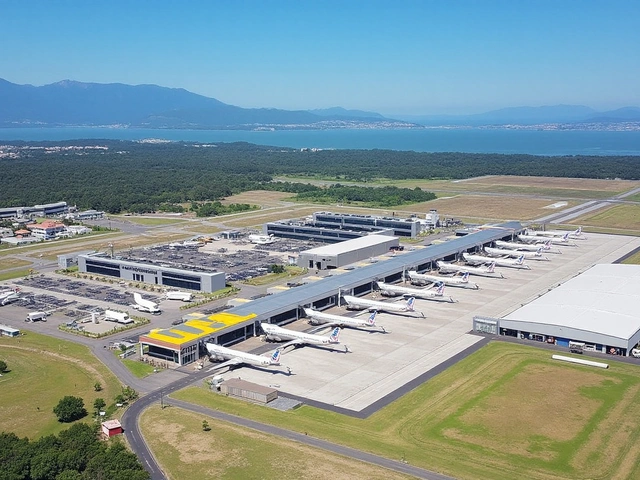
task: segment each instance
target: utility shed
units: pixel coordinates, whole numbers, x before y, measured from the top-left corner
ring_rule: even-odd
[[[334,244],[325,245],[305,251],[300,253],[298,259],[298,266],[305,268],[320,270],[336,268],[342,267],[366,259],[384,254],[389,252],[390,248],[399,245],[399,240],[397,237],[382,235],[369,235]]]
[[[599,264],[555,288],[499,320],[500,333],[516,335],[526,338],[538,336],[540,341],[550,341],[549,336],[556,344],[567,346],[570,340],[587,343],[593,350],[621,355],[629,355],[631,350],[640,342],[640,316],[637,309],[640,304],[640,265]]]
[[[101,427],[102,433],[106,438],[123,433],[123,430],[121,424],[118,420],[106,420],[108,421],[102,422]]]
[[[222,394],[248,399],[257,402],[265,404],[278,398],[278,391],[275,389],[270,387],[266,387],[250,382],[242,380],[238,378],[233,378],[225,381],[220,386],[220,390]]]

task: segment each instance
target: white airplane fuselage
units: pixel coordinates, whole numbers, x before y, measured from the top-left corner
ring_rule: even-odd
[[[544,250],[550,249],[543,243],[538,245],[532,244],[519,243],[511,242],[500,241],[496,241],[495,243],[497,247],[504,249],[526,251],[532,251],[534,252],[541,248]]]
[[[527,269],[531,268],[518,259],[500,258],[489,257],[480,255],[474,255],[466,253],[463,253],[463,258],[469,263],[478,265],[479,264],[489,264],[493,263],[497,266]]]
[[[276,325],[265,323],[261,323],[262,330],[264,331],[266,338],[272,340],[280,342],[290,340],[298,340],[302,343],[319,345],[336,344],[340,342],[336,341],[332,341],[330,336],[324,336],[295,331],[283,328]]]
[[[207,343],[206,347],[209,354],[213,359],[226,360],[238,359],[245,363],[253,365],[262,366],[280,365],[280,362],[273,362],[270,357],[243,352],[220,346],[215,344]]]
[[[424,284],[431,283],[437,283],[441,282],[447,286],[457,287],[461,288],[478,289],[479,287],[476,283],[470,282],[461,277],[451,277],[427,274],[421,274],[415,271],[409,271],[408,274],[411,281]]]
[[[486,247],[484,249],[487,253],[491,255],[518,258],[522,256],[526,259],[541,260],[549,261],[549,259],[540,252],[539,249],[535,251],[523,251],[521,252],[514,250]]]
[[[378,301],[346,295],[342,297],[347,303],[347,309],[352,309],[374,311],[382,311],[390,313],[409,313],[414,312],[418,313],[424,318],[424,313],[415,311],[411,306],[415,301],[414,297],[405,303],[395,303]]]
[[[495,271],[491,268],[482,266],[476,267],[465,265],[458,265],[445,262],[441,261],[437,261],[437,265],[441,272],[446,273],[467,273],[475,275],[491,277],[500,277],[503,275]]]
[[[408,296],[425,299],[433,299],[437,297],[442,298],[443,294],[442,292],[437,290],[410,288],[397,285],[393,285],[381,282],[376,282],[383,295],[395,296],[399,295]]]
[[[545,241],[550,241],[551,244],[556,245],[569,245],[573,246],[574,244],[568,242],[568,237],[562,237],[558,238],[554,237],[546,237],[527,235],[518,235],[518,239],[522,241],[530,244],[545,243]]]
[[[370,325],[365,320],[324,313],[311,309],[305,308],[304,311],[312,324],[327,324],[344,327],[361,328],[373,327],[376,324]]]

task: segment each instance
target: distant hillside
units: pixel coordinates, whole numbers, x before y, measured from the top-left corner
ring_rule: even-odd
[[[28,85],[19,85],[0,79],[0,126],[49,125],[112,125],[117,124],[153,128],[234,129],[271,128],[348,128],[352,126],[360,128],[407,127],[417,126],[406,122],[387,119],[376,113],[349,111],[338,107],[318,114],[307,111],[292,111],[276,109],[246,109],[223,103],[216,99],[198,95],[182,89],[168,88],[155,85],[138,85],[86,83],[67,80],[39,87]]]
[[[341,107],[334,107],[330,108],[324,109],[319,109],[309,110],[310,113],[317,115],[328,117],[337,117],[360,118],[367,118],[384,119],[385,117],[378,113],[352,109],[348,110]]]
[[[398,115],[397,118],[427,126],[458,125],[478,126],[489,125],[529,125],[559,123],[610,123],[634,121],[640,121],[640,108],[634,107],[627,107],[607,112],[598,112],[590,107],[579,105],[557,105],[553,106],[529,107],[512,107],[471,115],[428,115],[416,116]]]

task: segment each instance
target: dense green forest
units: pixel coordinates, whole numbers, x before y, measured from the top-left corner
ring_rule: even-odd
[[[27,438],[20,438],[12,433],[0,433],[0,478],[16,480],[86,480],[92,479],[115,480],[145,480],[151,477],[141,465],[135,455],[127,450],[123,443],[107,443],[99,440],[96,428],[83,423],[78,423],[56,436],[51,435],[32,441]]]
[[[124,211],[145,212],[160,209],[170,210],[180,202],[213,202],[239,192],[256,189],[272,189],[292,192],[309,199],[331,196],[331,201],[365,195],[352,187],[328,193],[314,186],[289,183],[271,183],[275,175],[307,175],[340,180],[367,182],[379,178],[458,179],[490,174],[593,178],[640,179],[640,156],[573,156],[551,157],[523,155],[447,153],[425,153],[379,150],[339,150],[301,151],[296,149],[260,146],[244,143],[222,143],[211,146],[180,142],[162,143],[144,143],[108,140],[83,140],[70,142],[12,142],[12,147],[0,146],[0,152],[6,154],[0,161],[0,207],[30,205],[63,200],[80,208],[94,208],[113,213]],[[386,204],[396,197],[400,202],[417,201],[417,191],[399,191],[392,195],[381,191],[374,193],[376,203]],[[45,149],[41,147],[101,145],[108,149]]]

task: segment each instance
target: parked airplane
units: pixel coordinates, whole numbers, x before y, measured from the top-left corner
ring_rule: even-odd
[[[265,334],[265,339],[280,342],[290,340],[290,342],[286,345],[302,345],[306,344],[317,345],[339,344],[340,327],[335,327],[329,336],[324,336],[295,331],[283,328],[276,325],[262,322],[261,327]]]
[[[274,243],[276,240],[273,234],[267,235],[262,235],[252,234],[248,236],[248,238],[250,242],[255,244],[262,245]]]
[[[504,258],[509,257],[515,258],[524,257],[524,259],[540,260],[549,261],[549,258],[542,254],[542,247],[540,247],[535,251],[520,251],[514,250],[485,247],[484,249],[486,253],[492,256],[500,256]]]
[[[365,320],[337,315],[323,313],[310,308],[305,308],[304,310],[307,317],[309,317],[309,323],[315,325],[324,324],[330,326],[358,328],[372,328],[376,326],[375,318],[377,314],[377,311],[373,311],[369,317]],[[384,327],[380,326],[381,330],[385,331]]]
[[[407,272],[412,283],[417,284],[429,284],[442,283],[448,286],[473,289],[477,289],[480,287],[475,283],[469,281],[469,272],[465,273],[461,276],[443,276],[428,274],[421,274],[416,271]]]
[[[504,278],[501,272],[495,272],[495,262],[493,262],[489,265],[476,267],[465,265],[459,265],[441,261],[437,261],[437,265],[441,273],[468,273],[483,276],[498,278]]]
[[[409,298],[405,304],[396,303],[371,300],[347,295],[342,297],[347,303],[347,309],[352,309],[374,311],[374,310],[392,313],[397,313],[412,312],[416,311],[414,308],[415,301],[414,297]],[[423,312],[417,312],[424,318],[425,316]]]
[[[18,288],[14,289],[13,289],[0,292],[0,305],[3,306],[13,302],[19,299],[20,297]]]
[[[464,252],[463,257],[467,263],[475,265],[490,264],[494,264],[501,267],[507,267],[525,269],[530,269],[529,265],[524,263],[524,252],[517,259],[488,257],[481,255],[475,255]]]
[[[544,243],[544,238],[548,238],[549,242],[554,245],[568,245],[575,246],[575,244],[569,242],[569,233],[565,233],[565,235],[561,237],[543,237],[532,235],[517,235],[518,239],[526,243],[532,244]]]
[[[560,238],[561,237],[568,233],[570,238],[575,239],[587,239],[582,233],[582,227],[578,227],[575,231],[571,232],[554,230],[556,231],[551,231],[531,230],[527,229],[527,235],[533,236],[552,237]]]
[[[529,251],[537,251],[540,247],[544,250],[551,250],[551,240],[545,241],[547,242],[534,244],[499,241],[495,242],[496,247],[512,250]],[[538,241],[542,242],[543,238]]]
[[[382,294],[388,296],[396,296],[400,295],[406,297],[413,297],[431,300],[447,301],[452,302],[454,300],[450,297],[444,297],[444,283],[439,284],[438,288],[432,289],[421,289],[404,287],[399,285],[388,284],[381,282],[376,282],[377,285]]]
[[[261,367],[280,366],[281,349],[277,349],[270,357],[243,352],[220,346],[212,343],[207,343],[206,348],[212,361],[225,361],[215,366],[215,370],[220,369],[227,366],[231,367],[243,364],[253,365]],[[286,367],[289,373],[291,373],[290,367]]]
[[[139,311],[154,314],[160,314],[161,310],[159,309],[157,304],[149,300],[143,299],[141,295],[137,292],[133,294],[136,303],[130,306]]]

